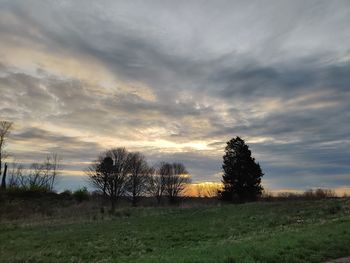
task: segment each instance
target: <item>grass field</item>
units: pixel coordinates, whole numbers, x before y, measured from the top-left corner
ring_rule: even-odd
[[[46,221],[37,225],[16,224],[7,222],[0,225],[0,262],[151,262],[252,262],[321,262],[327,259],[350,255],[350,200],[342,199],[333,200],[269,202],[189,208],[125,208],[118,210],[115,215],[102,220],[98,214],[86,220],[72,222],[65,221],[53,223]]]

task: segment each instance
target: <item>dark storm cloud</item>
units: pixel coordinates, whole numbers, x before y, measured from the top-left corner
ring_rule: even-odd
[[[14,140],[40,140],[48,144],[44,151],[64,151],[65,158],[77,161],[91,159],[101,150],[104,142],[88,143],[81,138],[65,136],[62,131],[35,128],[32,124],[38,122],[131,142],[140,141],[140,145],[133,149],[146,151],[151,162],[162,160],[178,160],[186,164],[196,180],[215,180],[214,174],[219,173],[225,141],[236,135],[246,138],[257,158],[263,166],[269,185],[276,187],[309,187],[321,185],[350,185],[350,166],[346,160],[349,156],[350,82],[350,4],[346,1],[331,2],[327,1],[273,1],[269,4],[253,1],[249,3],[242,1],[206,1],[176,2],[168,1],[132,2],[107,1],[90,3],[79,1],[44,2],[40,1],[6,1],[1,3],[0,34],[0,52],[6,59],[0,62],[0,93],[5,102],[0,107],[0,117],[22,123],[24,128],[14,135]],[[65,65],[59,74],[52,69],[52,64],[41,65],[39,60],[33,69],[19,64],[20,56],[13,64],[6,51],[13,47],[22,48],[48,54],[57,58],[54,63],[60,64],[71,58],[81,62],[82,69],[97,64],[121,82],[137,82],[150,89],[151,96],[147,96],[136,86],[136,92],[122,89],[115,83],[109,88],[78,76],[79,67],[65,75]],[[171,152],[168,146],[146,144],[158,139],[178,144],[182,152]],[[194,141],[203,141],[209,149],[199,150],[185,145]],[[94,77],[94,67],[88,77]]]

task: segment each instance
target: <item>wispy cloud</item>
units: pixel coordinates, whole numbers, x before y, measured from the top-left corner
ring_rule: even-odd
[[[14,121],[16,125],[9,148],[22,161],[36,160],[49,151],[57,151],[63,156],[66,170],[75,171],[83,169],[86,162],[94,159],[99,152],[108,147],[126,146],[132,150],[142,150],[152,163],[163,159],[183,161],[197,181],[218,180],[225,141],[236,135],[240,135],[247,140],[266,174],[264,184],[272,189],[285,188],[329,186],[345,186],[350,184],[349,148],[350,76],[350,6],[348,1],[292,1],[272,1],[268,4],[257,1],[182,1],[152,1],[148,2],[108,1],[89,3],[82,1],[60,1],[48,2],[31,0],[27,1],[4,1],[0,3],[0,92],[1,96],[0,117]]]

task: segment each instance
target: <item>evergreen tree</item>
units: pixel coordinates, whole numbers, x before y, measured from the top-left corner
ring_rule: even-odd
[[[251,152],[248,145],[239,137],[236,137],[227,142],[227,145],[225,149],[225,154],[223,157],[223,172],[224,170],[223,181],[224,187],[221,193],[222,200],[231,201],[237,200],[240,201],[249,201],[256,200],[261,194],[263,189],[261,185],[261,177],[265,174],[263,174],[259,164],[255,162],[255,159],[251,156]]]

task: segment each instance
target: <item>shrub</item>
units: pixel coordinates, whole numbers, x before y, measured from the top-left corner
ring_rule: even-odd
[[[296,200],[301,198],[301,195],[297,193],[289,192],[280,192],[282,193],[278,193],[277,198],[283,200]]]
[[[62,198],[65,199],[71,199],[73,196],[72,192],[70,190],[66,190],[62,192],[58,195]]]
[[[79,202],[80,202],[84,201],[89,200],[90,196],[90,195],[86,187],[84,187],[79,189],[75,191],[74,190],[73,197]]]
[[[52,193],[50,190],[45,187],[33,186],[13,186],[6,189],[6,192],[8,196],[26,198],[32,198],[41,197],[46,195]]]
[[[328,213],[333,215],[336,214],[341,211],[342,208],[340,204],[336,204],[328,208]]]
[[[303,197],[307,199],[319,199],[330,198],[334,198],[336,195],[334,191],[335,190],[327,189],[323,189],[319,188],[314,190],[312,189],[307,190],[303,193]]]
[[[335,191],[330,189],[316,189],[315,194],[317,198],[332,198],[336,196]]]

